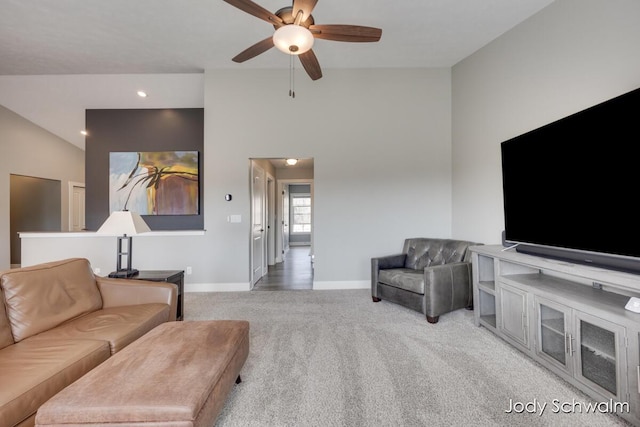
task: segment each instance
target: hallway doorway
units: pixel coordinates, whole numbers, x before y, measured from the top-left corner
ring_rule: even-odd
[[[10,218],[10,263],[12,267],[21,267],[21,243],[19,232],[47,231],[60,232],[62,229],[61,225],[62,221],[61,204],[62,195],[61,190],[61,181],[43,178],[10,174],[9,204]]]
[[[313,159],[273,158],[250,158],[250,172],[251,222],[252,227],[250,249],[250,288],[258,290],[302,289],[313,289]]]
[[[268,267],[268,272],[254,285],[253,290],[258,291],[297,290],[311,290],[313,287],[313,267],[310,246],[292,246],[285,254],[283,262]]]

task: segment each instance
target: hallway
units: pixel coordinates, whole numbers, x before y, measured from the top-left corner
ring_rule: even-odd
[[[311,261],[309,246],[292,246],[285,256],[284,261],[268,268],[268,273],[259,280],[255,285],[253,290],[258,291],[296,290],[311,290],[313,285],[313,271]]]

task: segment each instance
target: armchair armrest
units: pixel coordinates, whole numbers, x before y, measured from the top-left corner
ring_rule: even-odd
[[[102,296],[103,304],[103,308],[121,306],[155,303],[162,303],[170,305],[170,321],[175,321],[177,309],[177,287],[174,283],[158,282],[139,280],[120,279],[101,277],[96,277],[99,289]]]
[[[377,288],[379,269],[401,268],[405,266],[406,254],[402,253],[404,254],[399,254],[387,256],[372,258],[371,261],[371,285],[372,297],[377,298]]]
[[[473,305],[473,293],[471,289],[472,284],[471,277],[471,262],[458,262],[432,266],[424,268],[425,296],[425,315],[432,317],[436,317],[442,314],[461,308],[467,307]]]
[[[406,254],[402,253],[404,254],[399,254],[387,256],[372,258],[372,266],[375,262],[378,269],[400,268],[404,267],[406,258]]]

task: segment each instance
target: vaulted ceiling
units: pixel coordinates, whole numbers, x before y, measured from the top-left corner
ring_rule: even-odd
[[[206,69],[289,68],[289,57],[274,48],[240,65],[230,59],[246,48],[274,33],[271,25],[220,0],[0,0],[0,103],[37,123],[46,120],[46,107],[39,120],[37,109],[25,106],[25,100],[19,100],[11,76],[118,74],[202,73]],[[320,0],[312,13],[318,24],[350,24],[377,27],[384,31],[378,43],[351,43],[317,40],[313,48],[323,69],[342,68],[415,68],[450,67],[550,4],[553,0],[360,0]],[[91,108],[118,108],[113,92],[106,89],[103,94],[92,93]],[[284,0],[256,0],[258,4],[272,12],[292,3]],[[79,108],[73,95],[65,99],[57,99],[57,108]],[[82,146],[75,122],[74,137],[61,136],[77,145]],[[40,87],[37,102],[43,102],[44,91],[50,89]],[[24,87],[26,94],[32,96],[36,89]]]

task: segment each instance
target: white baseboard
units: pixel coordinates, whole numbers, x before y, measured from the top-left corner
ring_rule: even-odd
[[[251,289],[249,283],[243,283],[240,282],[236,283],[188,283],[184,285],[184,292],[227,292],[250,291]],[[363,281],[313,281],[313,290],[333,290],[356,289],[369,289],[371,285],[369,280]]]
[[[249,283],[237,282],[239,283],[188,283],[184,285],[184,292],[225,292],[246,291],[250,291],[250,287]]]
[[[353,289],[367,289],[371,287],[371,283],[368,279],[363,281],[313,281],[313,290],[330,290]]]

